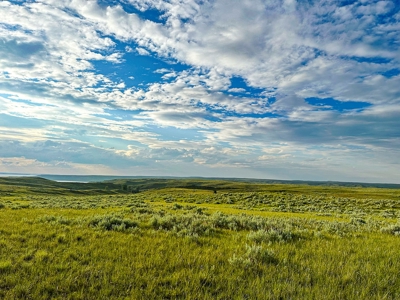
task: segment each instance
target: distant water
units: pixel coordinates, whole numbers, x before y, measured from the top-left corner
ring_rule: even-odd
[[[59,182],[78,182],[83,183],[96,182],[107,181],[105,180],[123,179],[136,178],[138,177],[126,176],[114,176],[92,175],[52,175],[45,174],[41,175],[38,175],[39,177]]]
[[[87,181],[78,181],[72,180],[74,181],[64,180],[52,180],[54,181],[62,183],[90,183]]]

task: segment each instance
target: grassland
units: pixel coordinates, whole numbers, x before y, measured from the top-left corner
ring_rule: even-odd
[[[271,184],[214,180],[158,180],[140,179],[87,184],[59,183],[38,178],[0,179],[0,299],[400,299],[400,190],[378,188]]]

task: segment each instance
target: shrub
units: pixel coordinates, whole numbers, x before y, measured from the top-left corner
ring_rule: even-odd
[[[54,225],[57,224],[66,225],[70,225],[73,223],[73,219],[69,219],[65,217],[61,216],[60,216],[45,215],[38,218],[37,221],[43,223],[49,223]]]
[[[124,231],[130,228],[134,228],[138,226],[138,223],[132,220],[128,219],[124,219],[118,216],[114,215],[105,215],[101,216],[96,216],[92,218],[89,222],[89,226],[105,230]]]
[[[366,224],[366,221],[364,219],[360,218],[353,217],[352,219],[351,217],[350,224],[358,226]]]
[[[207,218],[207,216],[196,214],[191,213],[189,214],[179,216],[175,215],[155,216],[150,219],[150,226],[157,230],[172,231],[176,233],[180,236],[200,236],[209,235],[214,232],[214,230]]]
[[[265,249],[261,246],[255,245],[246,245],[246,251],[243,256],[239,256],[233,255],[233,257],[228,260],[230,264],[239,267],[243,267],[248,268],[257,266],[261,264],[274,264],[278,262],[274,252],[269,249]]]
[[[392,234],[393,235],[400,236],[400,224],[395,224],[397,225],[391,225],[383,228],[380,230],[384,233]]]
[[[178,210],[183,208],[183,206],[177,203],[174,203],[172,207],[173,210]]]
[[[278,229],[270,228],[272,229],[264,230],[252,231],[247,235],[247,239],[254,242],[258,243],[267,242],[287,242],[292,241],[297,237],[296,234],[295,234],[288,230]]]
[[[211,221],[214,227],[217,228],[235,230],[256,230],[265,227],[266,223],[266,219],[259,217],[243,215],[238,216],[236,215],[228,215],[218,212],[211,215]]]

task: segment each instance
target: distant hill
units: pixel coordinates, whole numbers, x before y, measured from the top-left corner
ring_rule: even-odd
[[[58,182],[39,177],[19,177],[0,177],[0,193],[22,193],[20,192],[39,194],[94,194],[117,193],[121,192],[121,186],[115,184],[110,182],[87,183],[71,182]]]
[[[219,178],[222,180],[230,180],[242,182],[260,183],[269,184],[293,184],[300,185],[323,186],[331,186],[354,187],[368,187],[396,189],[400,189],[400,184],[384,183],[373,183],[351,182],[329,181],[313,181],[291,180],[286,180],[264,179],[227,179]]]
[[[400,189],[400,184],[382,183],[370,183],[350,182],[328,181],[313,181],[291,180],[262,179],[240,178],[230,178],[208,177],[166,177],[136,176],[134,177],[121,177],[115,178],[109,181],[119,184],[142,185],[144,187],[149,188],[176,187],[185,187],[193,185],[198,185],[211,187],[218,186],[222,188],[229,186],[232,188],[232,183],[265,184],[282,184],[299,185],[322,186],[354,187],[386,188],[391,189]]]
[[[185,177],[163,176],[121,176],[89,175],[54,175],[44,174],[42,175],[38,175],[38,177],[60,182],[91,182],[116,181],[122,184],[124,180],[128,181],[137,180],[141,181],[143,180],[147,180],[155,182],[163,182],[173,180],[187,180],[191,181],[196,180],[207,181],[211,180],[215,181],[244,182],[251,183],[274,184],[296,184],[316,186],[332,186],[355,187],[374,187],[379,188],[400,189],[400,184],[386,183],[374,183],[352,182],[330,181],[314,181],[292,180],[263,179],[241,178],[206,177]]]
[[[22,192],[26,193],[78,195],[76,194],[89,195],[102,194],[135,193],[155,189],[174,188],[195,189],[208,190],[212,192],[225,191],[256,191],[289,192],[295,193],[300,192],[329,192],[329,190],[343,188],[343,195],[350,195],[355,190],[347,188],[357,188],[400,189],[400,184],[361,183],[355,182],[338,182],[328,181],[328,182],[289,180],[257,179],[233,178],[208,178],[194,177],[188,178],[164,177],[94,176],[50,175],[44,175],[44,178],[38,176],[26,177],[19,175],[15,177],[0,177],[0,194],[9,193],[13,194]],[[376,191],[377,196],[380,191]]]
[[[398,190],[400,190],[400,185],[392,184],[371,184],[367,183],[327,182],[299,181],[268,180],[250,179],[212,178],[185,178],[179,179],[147,178],[139,179],[120,179],[109,181],[117,185],[125,186],[128,190],[138,192],[147,190],[169,188],[177,188],[192,189],[209,190],[215,192],[234,191],[243,192],[254,192],[258,191],[291,193],[298,194],[328,194],[333,192],[337,195],[344,197],[353,197],[360,198],[372,196],[375,198],[387,197],[387,189],[393,190],[393,195],[394,199],[398,199]]]

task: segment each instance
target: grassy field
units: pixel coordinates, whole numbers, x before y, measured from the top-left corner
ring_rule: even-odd
[[[0,299],[400,299],[400,189],[270,184],[211,180],[140,180],[85,184],[62,184],[37,178],[25,179],[0,179]]]

